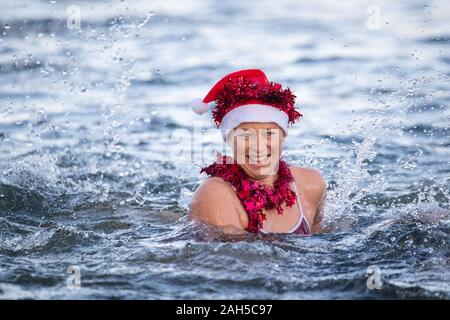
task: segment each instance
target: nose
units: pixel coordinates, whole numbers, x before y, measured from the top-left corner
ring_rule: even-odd
[[[253,143],[250,143],[249,148],[249,154],[253,156],[264,157],[268,155],[269,149],[266,139],[263,138],[258,136],[255,142],[255,140],[254,139]]]

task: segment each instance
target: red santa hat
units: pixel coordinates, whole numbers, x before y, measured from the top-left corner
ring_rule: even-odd
[[[286,136],[288,132],[288,125],[292,124],[302,115],[296,110],[294,105],[296,97],[289,88],[283,89],[280,83],[269,82],[264,72],[258,69],[247,69],[234,72],[227,75],[217,82],[201,102],[193,104],[192,108],[196,113],[201,114],[212,108],[212,117],[217,127],[221,129],[224,141],[228,132],[244,122],[275,122],[284,132]],[[214,106],[210,102],[215,102]]]

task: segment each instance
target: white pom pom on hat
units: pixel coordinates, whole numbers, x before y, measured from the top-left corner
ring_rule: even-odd
[[[215,103],[206,103],[200,98],[196,98],[191,101],[190,105],[192,109],[196,114],[200,115],[205,113],[209,111],[214,104]]]

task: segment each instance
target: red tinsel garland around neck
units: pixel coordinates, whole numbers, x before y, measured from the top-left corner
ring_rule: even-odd
[[[287,206],[292,207],[296,201],[296,196],[295,192],[291,190],[289,185],[294,179],[290,171],[289,166],[283,159],[279,160],[278,178],[273,187],[250,179],[244,170],[231,158],[226,156],[221,156],[219,152],[217,156],[217,161],[210,165],[201,169],[200,173],[204,172],[212,177],[220,177],[234,186],[237,195],[248,215],[249,222],[246,231],[253,233],[258,233],[263,226],[263,221],[267,218],[262,209],[269,210],[275,208],[279,214],[283,214],[282,205],[285,201]]]
[[[225,83],[216,100],[216,105],[213,110],[212,113],[216,126],[219,126],[224,116],[232,109],[249,101],[256,100],[280,109],[288,114],[290,124],[294,123],[299,118],[304,116],[296,110],[294,105],[296,97],[289,88],[283,90],[281,84],[272,82],[266,83],[255,83],[248,80],[243,77],[238,77],[236,78],[231,78]]]

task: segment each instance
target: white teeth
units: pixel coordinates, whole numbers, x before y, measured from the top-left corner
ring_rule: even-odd
[[[247,158],[248,159],[252,161],[253,162],[258,163],[262,163],[266,162],[271,158],[271,154],[268,154],[270,155],[266,155],[268,156],[264,158],[256,158],[248,156],[246,156]]]

